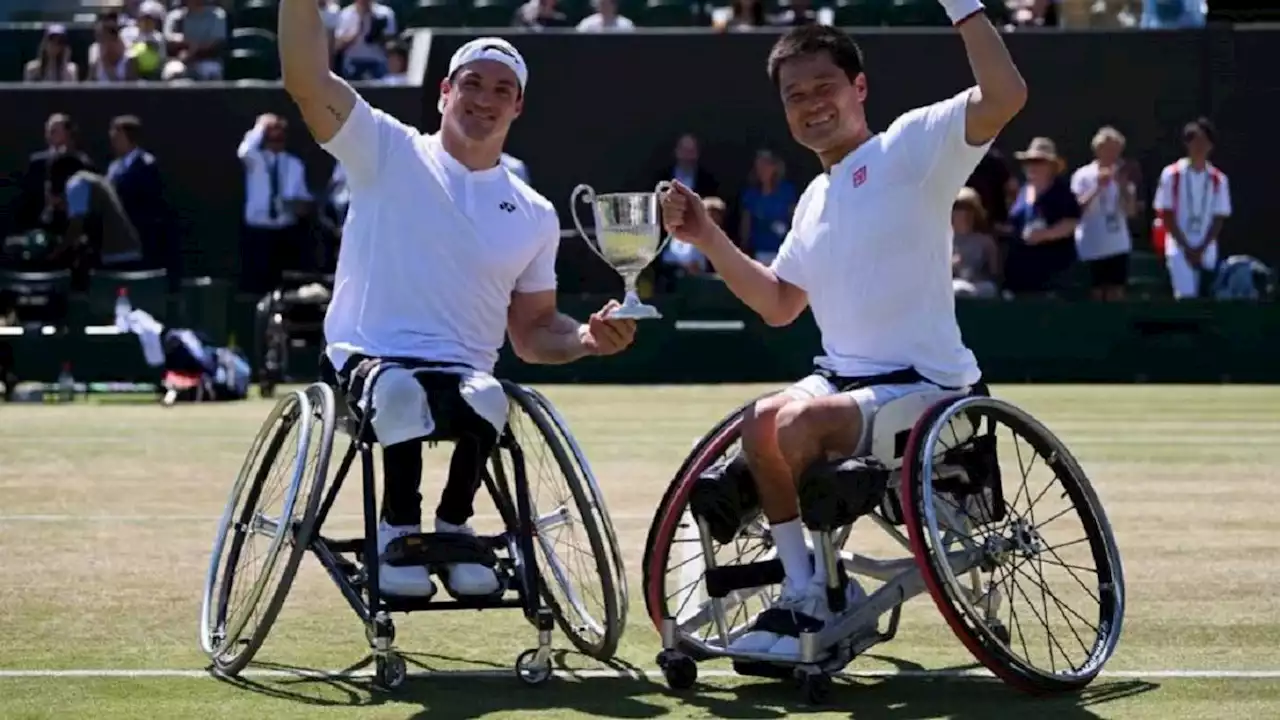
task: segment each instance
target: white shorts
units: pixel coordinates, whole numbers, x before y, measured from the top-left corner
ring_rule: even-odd
[[[957,390],[945,389],[928,382],[917,382],[905,384],[875,385],[844,391],[857,403],[863,422],[854,455],[872,454],[888,464],[895,459],[893,438],[898,433],[911,430],[920,415],[932,405],[945,398],[968,394],[968,387]],[[823,376],[815,374],[807,377],[789,387],[785,393],[798,399],[818,398],[838,394],[839,389]],[[902,413],[893,413],[894,417],[885,419],[891,427],[882,427],[879,434],[875,433],[877,416],[881,408],[894,401],[909,396],[915,396],[919,402],[910,403],[910,408],[904,407]],[[877,437],[885,437],[885,442],[872,442]]]

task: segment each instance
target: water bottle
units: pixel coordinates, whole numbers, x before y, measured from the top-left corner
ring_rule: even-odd
[[[127,287],[120,287],[115,305],[115,325],[120,332],[128,332],[130,328],[128,317],[132,309],[128,296]]]
[[[74,401],[75,397],[75,380],[71,372],[71,364],[67,361],[63,366],[57,382],[59,402],[69,403]]]

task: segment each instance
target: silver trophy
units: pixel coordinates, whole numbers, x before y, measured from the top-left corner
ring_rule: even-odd
[[[667,242],[663,237],[659,212],[659,195],[672,184],[662,180],[652,192],[618,193],[597,195],[593,188],[585,184],[577,186],[571,194],[571,213],[575,227],[592,249],[617,271],[624,281],[625,298],[621,306],[613,309],[607,316],[611,319],[657,319],[663,317],[657,308],[642,303],[636,292],[637,277],[661,252]],[[586,232],[578,217],[577,205],[581,197],[593,208],[596,234],[594,239]]]

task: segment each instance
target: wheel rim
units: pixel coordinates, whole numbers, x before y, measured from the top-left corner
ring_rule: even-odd
[[[1101,505],[1081,468],[1062,443],[1037,421],[1010,404],[984,397],[974,397],[954,402],[937,416],[918,453],[922,536],[942,591],[983,647],[995,649],[1021,675],[1074,687],[1092,681],[1116,647],[1123,615],[1123,575],[1115,542]],[[946,465],[939,455],[949,446],[943,439],[961,423],[980,420],[999,423],[998,446],[1007,517],[995,522],[982,502],[960,501],[935,488],[936,473]],[[984,559],[994,564],[988,576],[988,592],[979,598],[967,592],[962,579],[968,576],[937,560],[947,550],[976,544],[984,549]],[[1042,481],[1031,480],[1035,469],[1041,470]],[[998,635],[1000,625],[1008,632],[1007,638]],[[1074,520],[1079,529],[1064,530]]]
[[[557,453],[555,447],[566,448],[566,444],[554,445],[558,438],[545,436],[544,431],[556,434],[555,424],[542,415],[543,425],[534,416],[538,408],[514,400],[508,418],[509,428],[522,452],[530,496],[530,510],[536,519],[534,545],[537,549],[539,569],[545,580],[542,584],[559,610],[563,630],[590,655],[601,655],[616,643],[616,628],[610,628],[610,619],[619,617],[614,589],[605,588],[598,568],[609,569],[609,557],[602,546],[604,540],[590,530],[584,515],[591,518],[595,528],[601,527],[590,496],[583,497],[585,509],[566,482],[562,465],[573,468],[574,461]],[[500,453],[506,478],[515,478],[512,456],[508,453]]]
[[[295,461],[299,455],[308,451],[312,422],[310,402],[302,392],[295,392],[280,400],[267,419],[247,456],[221,519],[207,578],[202,613],[201,644],[217,665],[229,664],[237,655],[235,649],[243,637],[245,628],[258,608],[286,539],[292,536],[285,525],[272,519],[293,516],[299,487],[307,467]],[[257,574],[247,577],[244,571],[249,565],[240,561],[259,558]],[[254,538],[267,535],[269,539],[261,555],[255,551]],[[263,512],[277,497],[280,501],[279,511],[269,515]],[[281,461],[281,452],[291,455],[287,464]],[[232,595],[238,585],[244,595]],[[282,492],[272,490],[278,485]]]

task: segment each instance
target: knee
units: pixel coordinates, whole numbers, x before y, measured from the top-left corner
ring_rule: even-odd
[[[426,394],[412,373],[398,369],[390,369],[378,376],[372,392],[373,428],[379,442],[384,445],[392,445],[424,437],[429,433],[425,423]]]
[[[767,452],[777,444],[777,417],[780,410],[795,400],[787,395],[776,395],[759,400],[746,411],[741,430],[741,435],[744,451],[750,456],[762,451]]]
[[[822,458],[828,453],[853,453],[855,449],[846,447],[849,443],[843,441],[857,426],[858,419],[852,416],[848,408],[818,401],[793,401],[780,409],[776,417],[776,433],[778,446],[783,455],[798,473],[810,464]]]

